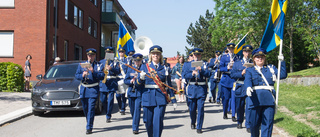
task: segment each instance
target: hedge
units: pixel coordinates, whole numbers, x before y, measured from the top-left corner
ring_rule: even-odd
[[[0,64],[0,91],[17,92],[22,92],[24,87],[24,71],[20,65],[10,62],[3,62],[1,63]]]

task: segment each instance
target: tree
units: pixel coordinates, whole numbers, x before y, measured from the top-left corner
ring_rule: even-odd
[[[204,18],[201,14],[198,21],[197,20],[195,24],[193,27],[193,23],[191,23],[187,31],[187,43],[192,46],[190,47],[196,48],[200,48],[204,50],[205,51],[202,56],[203,59],[208,59],[213,56],[216,49],[213,49],[211,43],[211,38],[212,36],[210,32],[208,31],[210,24],[209,22],[214,18],[213,13],[210,13],[209,10],[206,10],[206,13]],[[191,50],[186,47],[187,54]]]

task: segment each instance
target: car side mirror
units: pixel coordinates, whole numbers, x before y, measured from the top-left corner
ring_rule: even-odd
[[[39,80],[41,80],[42,79],[42,75],[40,74],[35,77]]]

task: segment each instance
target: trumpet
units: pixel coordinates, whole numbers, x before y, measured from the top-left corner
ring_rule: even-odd
[[[106,68],[110,62],[110,59],[107,59],[107,60],[104,67],[104,72],[105,76],[102,82],[102,83],[106,83],[107,80],[107,76],[109,72],[110,71]]]

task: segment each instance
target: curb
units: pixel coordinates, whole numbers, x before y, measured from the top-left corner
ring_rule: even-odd
[[[32,107],[30,107],[32,106],[28,107],[14,111],[10,113],[6,114],[2,116],[0,116],[0,126],[2,126],[8,123],[10,123],[25,117],[31,115],[32,113]]]

